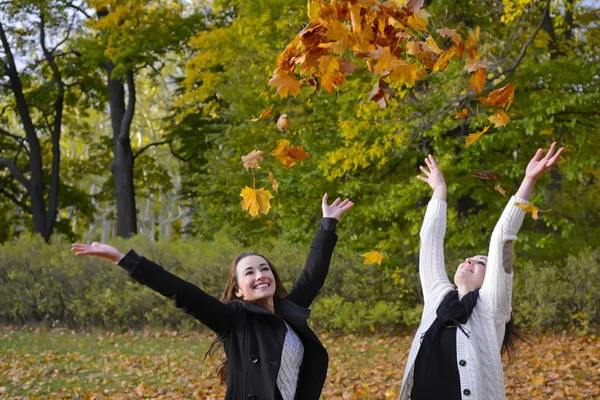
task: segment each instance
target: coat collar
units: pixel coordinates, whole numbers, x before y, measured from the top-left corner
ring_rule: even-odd
[[[276,315],[282,318],[295,327],[298,328],[306,324],[306,321],[310,314],[310,310],[298,305],[291,301],[285,298],[283,299],[274,301],[275,311]],[[265,315],[273,315],[273,313],[266,309],[260,306],[242,301],[238,300],[229,300],[227,304],[238,304],[248,311],[253,313]]]

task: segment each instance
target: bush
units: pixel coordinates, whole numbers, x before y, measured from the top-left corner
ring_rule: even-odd
[[[0,322],[6,324],[42,323],[51,326],[66,326],[73,328],[139,329],[148,326],[172,329],[203,329],[200,324],[174,307],[171,302],[127,277],[124,270],[96,257],[76,257],[70,251],[70,242],[58,239],[47,245],[37,236],[28,236],[0,246]],[[358,257],[336,252],[326,284],[317,302],[310,323],[317,328],[330,328],[354,331],[367,330],[371,325],[385,330],[404,325],[401,310],[406,307],[398,296],[399,291],[382,272],[371,266],[363,266]],[[219,297],[224,287],[232,258],[243,249],[223,236],[217,236],[214,241],[204,242],[194,239],[171,242],[152,242],[140,236],[117,242],[116,247],[124,251],[130,248],[160,264],[173,273],[199,286],[212,295]],[[267,241],[255,250],[265,255],[274,263],[285,286],[289,290],[302,268],[308,252],[308,246],[291,245],[283,242]],[[349,302],[338,310],[323,313],[320,303],[327,304],[339,298]],[[358,298],[369,318],[363,318],[360,313],[352,312],[353,302]]]

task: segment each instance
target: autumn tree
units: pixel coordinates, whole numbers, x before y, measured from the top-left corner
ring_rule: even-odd
[[[85,97],[78,86],[76,74],[71,74],[76,54],[66,49],[70,40],[80,32],[79,17],[69,10],[72,3],[65,1],[8,1],[0,3],[0,40],[2,45],[0,55],[1,112],[0,119],[0,194],[33,218],[33,230],[48,241],[54,228],[59,201],[61,154],[60,141],[65,119],[65,109],[76,103],[78,96]]]
[[[101,68],[105,79],[105,91],[108,101],[112,131],[112,147],[113,157],[110,163],[110,168],[113,178],[118,236],[126,237],[138,232],[134,178],[134,164],[137,157],[150,147],[168,143],[164,141],[150,143],[138,149],[133,148],[130,140],[132,123],[136,110],[136,77],[141,69],[155,70],[156,76],[160,76],[160,70],[169,59],[171,53],[180,49],[192,33],[202,27],[202,17],[200,13],[190,9],[185,2],[176,0],[164,2],[143,0],[129,1],[113,1],[100,0],[88,2],[88,7],[95,11],[95,15],[88,15],[86,10],[79,10],[88,18],[87,25],[90,30],[89,35],[77,44],[89,61]]]

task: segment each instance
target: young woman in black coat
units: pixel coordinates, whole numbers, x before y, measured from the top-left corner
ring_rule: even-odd
[[[219,371],[222,382],[227,382],[226,400],[319,400],[326,376],[328,363],[328,353],[306,322],[310,313],[308,309],[324,283],[337,239],[335,228],[339,217],[354,205],[349,199],[337,199],[329,206],[326,193],[322,201],[323,218],[311,246],[310,252],[303,271],[290,292],[286,292],[273,266],[264,256],[251,252],[241,253],[233,261],[225,290],[219,301],[196,286],[170,273],[157,264],[137,254],[131,249],[125,256],[112,246],[96,242],[89,245],[74,243],[71,250],[77,255],[93,255],[105,258],[123,267],[134,280],[173,300],[176,307],[181,308],[216,333],[218,342],[223,345],[226,358]]]

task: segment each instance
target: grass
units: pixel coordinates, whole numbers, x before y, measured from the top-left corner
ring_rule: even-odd
[[[19,399],[54,399],[155,398],[172,399],[177,398],[220,399],[224,397],[224,387],[218,384],[215,371],[218,359],[204,360],[204,355],[213,338],[208,334],[165,332],[144,332],[120,334],[101,332],[73,332],[65,330],[55,330],[0,328],[0,398]],[[565,335],[551,335],[538,338],[533,346],[522,348],[520,353],[505,369],[507,398],[550,399],[581,399],[600,398],[600,339],[594,336],[580,337]],[[408,336],[392,337],[376,337],[332,336],[320,334],[330,354],[328,378],[322,399],[382,399],[397,398],[405,361],[412,338]]]

